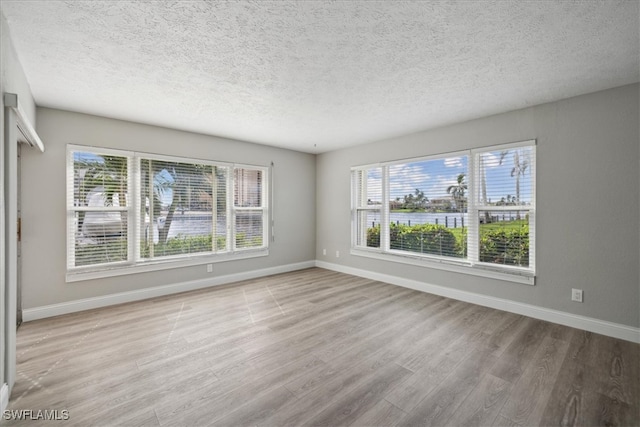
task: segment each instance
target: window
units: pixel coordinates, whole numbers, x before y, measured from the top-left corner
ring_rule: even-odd
[[[380,222],[382,206],[382,184],[381,179],[382,175],[381,168],[369,168],[371,169],[358,170],[354,176],[355,194],[357,193],[355,211],[356,245],[380,248]]]
[[[234,207],[233,205],[235,223],[234,244],[234,249],[261,247],[264,243],[264,208],[263,204],[265,191],[264,184],[264,171],[255,169],[239,168],[234,168]]]
[[[240,166],[214,162],[69,145],[67,165],[68,221],[68,277],[88,272],[113,271],[123,274],[137,268],[154,269],[242,257],[266,255],[268,246],[267,229],[267,167]]]
[[[74,242],[68,246],[68,266],[72,268],[103,264],[119,264],[128,261],[130,231],[128,222],[131,212],[130,198],[131,156],[107,150],[94,152],[73,152],[72,160],[68,166],[68,182],[69,186],[67,196],[69,225],[68,230]]]
[[[535,140],[525,142],[368,166],[352,168],[352,246],[354,254],[387,258],[410,263],[428,263],[432,266],[494,277],[505,278],[502,273],[525,278],[516,280],[531,284],[535,271]]]
[[[227,251],[226,194],[227,168],[210,164],[181,162],[149,158],[140,158],[140,220],[144,219],[144,223],[140,223],[139,255],[141,259],[155,259],[180,255]]]

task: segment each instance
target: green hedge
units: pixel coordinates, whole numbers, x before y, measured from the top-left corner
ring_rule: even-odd
[[[523,225],[518,228],[503,228],[483,230],[481,226],[480,239],[480,261],[484,262],[507,265],[522,266],[529,266],[529,229],[528,225]]]
[[[449,229],[442,225],[428,224],[422,224],[411,226],[400,224],[390,223],[390,248],[393,250],[402,250],[412,252],[445,256],[456,257],[463,257],[463,247],[458,241],[454,233]],[[367,229],[367,247],[380,247],[380,225]]]
[[[75,248],[75,267],[95,264],[124,261],[127,260],[128,252],[127,240],[123,238],[111,238],[103,241],[92,243],[76,243]]]
[[[429,224],[409,225],[390,223],[390,249],[396,250],[461,258],[466,256],[466,228],[449,229],[442,225]],[[479,256],[481,262],[519,266],[529,266],[529,228],[527,224],[514,223],[507,223],[502,227],[497,227],[493,224],[480,227],[480,239]],[[380,247],[380,226],[367,228],[367,247]]]
[[[205,252],[210,252],[212,247],[212,235],[200,236],[194,236],[178,235],[168,239],[166,243],[160,243],[154,244],[154,257],[175,255],[182,254],[195,254]],[[225,237],[216,237],[216,245],[218,250],[224,250],[226,242]],[[141,249],[143,259],[149,257],[149,246],[143,246]]]

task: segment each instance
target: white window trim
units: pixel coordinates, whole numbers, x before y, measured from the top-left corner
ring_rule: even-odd
[[[473,261],[479,258],[478,250],[479,242],[479,221],[468,221],[467,259],[461,259],[414,253],[407,251],[391,250],[389,242],[388,207],[371,210],[381,210],[380,248],[373,248],[358,246],[357,213],[363,209],[358,207],[358,193],[357,184],[352,182],[352,218],[351,225],[352,230],[351,251],[352,255],[460,273],[535,286],[536,267],[535,262],[535,220],[537,196],[536,191],[536,167],[530,170],[532,183],[533,204],[519,207],[515,210],[528,211],[530,236],[529,243],[529,267],[525,268]],[[382,167],[383,201],[388,199],[388,167],[392,165],[459,156],[468,156],[468,167],[467,174],[470,193],[469,198],[474,200],[468,206],[467,214],[469,218],[478,218],[478,212],[484,210],[514,210],[514,206],[504,207],[479,204],[479,186],[480,182],[476,168],[477,156],[482,153],[531,146],[536,149],[536,139],[489,146],[454,152],[383,162],[352,167],[352,181],[354,173],[377,167]]]
[[[69,168],[73,169],[73,152],[89,152],[126,157],[128,164],[128,187],[131,191],[127,207],[109,207],[102,210],[128,211],[128,216],[134,220],[128,222],[128,259],[121,262],[91,266],[70,267],[67,259],[66,282],[73,282],[147,272],[261,257],[269,255],[269,236],[271,232],[270,208],[269,204],[270,198],[269,192],[271,177],[270,166],[222,162],[209,160],[105,148],[72,144],[67,144],[67,152],[66,173],[69,178]],[[151,259],[143,259],[139,257],[139,243],[136,237],[140,231],[141,214],[140,207],[140,159],[146,159],[209,165],[228,168],[229,177],[226,184],[226,200],[227,229],[226,250],[222,252],[209,252],[186,255],[177,255]],[[263,173],[261,207],[235,208],[234,201],[233,172],[235,168],[259,170]],[[235,248],[235,210],[251,210],[263,212],[263,247]],[[69,195],[69,181],[66,185],[67,243],[67,257],[74,255],[75,243],[69,236],[69,230],[73,228],[73,214],[76,210],[72,203],[73,195]],[[92,210],[84,207],[78,210]]]

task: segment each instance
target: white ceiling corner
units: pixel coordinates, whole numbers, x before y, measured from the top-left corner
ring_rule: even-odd
[[[332,1],[22,1],[2,0],[2,7],[19,57],[38,105],[94,114],[310,152],[324,152],[640,81],[639,1],[450,1],[446,2]]]

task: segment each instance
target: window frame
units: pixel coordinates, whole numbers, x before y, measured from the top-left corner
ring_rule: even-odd
[[[512,143],[496,145],[457,151],[357,166],[351,167],[351,201],[351,254],[359,256],[461,273],[531,285],[535,284],[536,267],[535,262],[536,170],[536,139],[531,139]],[[390,214],[389,199],[390,186],[389,173],[390,167],[395,165],[460,156],[467,156],[467,184],[468,188],[467,205],[467,258],[457,258],[392,249],[389,244],[390,232],[389,218]],[[523,147],[531,147],[533,151],[533,164],[529,170],[532,188],[532,202],[528,205],[519,205],[517,210],[514,206],[504,207],[481,203],[480,198],[479,156],[484,153],[513,149]],[[480,221],[479,212],[484,210],[499,211],[527,211],[529,220],[529,267],[523,267],[481,262],[479,258]],[[364,246],[356,244],[363,237],[358,234],[363,232],[358,229],[357,215],[360,211],[357,205],[359,195],[356,180],[356,173],[364,173],[373,168],[381,168],[383,200],[381,214],[380,248],[366,247],[366,237]]]
[[[389,216],[382,207],[386,196],[387,180],[386,174],[383,173],[383,168],[379,165],[374,165],[369,167],[352,168],[352,174],[357,173],[366,175],[363,177],[352,179],[352,225],[352,241],[355,245],[358,240],[358,236],[366,242],[367,225],[360,222],[359,219],[360,214],[366,212],[380,212],[381,222],[380,240],[378,250],[383,247],[383,233],[384,225],[389,221],[383,220]],[[363,196],[362,189],[366,187],[367,177],[369,170],[380,168],[381,180],[381,203],[379,206],[367,204],[368,198]]]
[[[113,149],[73,144],[67,144],[66,153],[66,173],[67,177],[66,188],[67,240],[66,281],[71,282],[192,266],[265,256],[269,255],[271,229],[270,212],[270,188],[271,171],[269,166],[234,163],[134,151]],[[198,165],[207,165],[226,169],[226,244],[224,250],[215,250],[215,235],[212,239],[212,251],[189,254],[180,254],[151,258],[141,258],[142,213],[141,160],[157,160]],[[75,267],[75,227],[74,218],[75,212],[87,209],[74,206],[74,191],[75,187],[73,178],[74,154],[79,152],[126,157],[128,166],[127,197],[128,203],[126,207],[127,217],[127,260],[111,263],[106,263]],[[235,249],[235,232],[234,179],[233,172],[235,168],[241,168],[261,171],[262,175],[261,189],[262,235],[262,246]],[[111,206],[108,211],[114,211]],[[117,208],[119,212],[124,208]]]
[[[243,164],[233,164],[230,170],[230,177],[227,181],[231,187],[231,191],[227,188],[227,209],[230,213],[228,219],[227,227],[231,227],[231,238],[227,247],[236,252],[241,252],[250,251],[266,247],[268,247],[269,235],[269,227],[268,202],[270,199],[270,191],[268,167],[259,167]],[[263,173],[261,180],[260,187],[260,206],[251,206],[247,207],[241,206],[236,206],[235,199],[235,169],[246,169],[257,170]],[[262,212],[262,240],[263,244],[258,248],[254,247],[237,247],[237,237],[235,231],[237,224],[237,214],[240,212]]]

